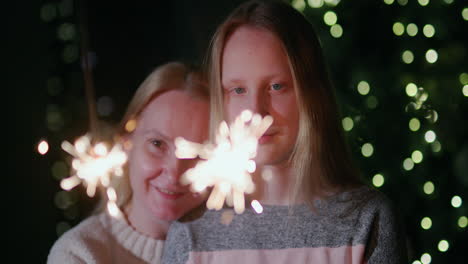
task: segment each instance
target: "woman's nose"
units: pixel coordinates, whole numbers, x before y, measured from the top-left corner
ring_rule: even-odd
[[[268,94],[263,93],[260,89],[254,89],[258,91],[250,93],[249,98],[248,107],[253,113],[257,113],[261,115],[261,116],[265,116],[269,114],[268,108]]]

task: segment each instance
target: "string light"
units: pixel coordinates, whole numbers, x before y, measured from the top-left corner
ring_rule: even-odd
[[[434,192],[435,188],[434,184],[430,181],[427,181],[423,186],[424,193],[428,195],[432,194]]]
[[[374,149],[372,145],[373,144],[368,143],[364,143],[366,144],[363,144],[361,150],[362,154],[364,157],[368,157],[372,156]]]
[[[427,230],[431,228],[432,226],[432,222],[431,218],[427,217],[424,217],[421,221],[421,227],[425,230]]]
[[[436,137],[436,135],[434,131],[430,130],[426,132],[424,137],[426,141],[426,142],[431,143],[435,141]]]
[[[408,0],[397,0],[397,1],[401,6],[405,6],[408,2]]]
[[[394,0],[384,0],[384,3],[388,5],[390,5],[394,3]]]
[[[411,131],[415,132],[419,130],[420,126],[420,122],[417,118],[414,118],[410,119],[409,123],[409,127]]]
[[[430,25],[432,24],[428,24],[423,27],[423,32],[424,36],[427,36],[425,37],[430,38],[434,36],[435,34],[435,30],[434,26]]]
[[[417,93],[418,88],[417,87],[414,83],[408,83],[405,89],[406,93],[409,97],[414,97]]]
[[[323,0],[309,0],[307,1],[309,6],[312,8],[319,8],[323,6],[324,2]]]
[[[295,9],[301,12],[303,12],[305,9],[306,5],[304,0],[293,0],[293,2],[291,4]]]
[[[416,24],[412,23],[411,23],[407,25],[406,30],[408,35],[412,37],[416,36],[418,32],[418,28]]]
[[[430,254],[429,253],[426,253],[422,254],[421,258],[421,262],[424,264],[428,264],[430,263],[432,259]]]
[[[455,196],[452,197],[451,201],[451,205],[455,208],[459,208],[462,204],[462,200],[460,196],[455,195]]]
[[[370,85],[365,81],[360,81],[357,86],[357,88],[358,92],[362,95],[367,95],[369,93],[370,89]]]
[[[449,248],[449,244],[447,240],[441,240],[440,242],[439,240],[438,246],[438,250],[441,252],[446,252]]]
[[[373,185],[376,187],[380,187],[384,184],[385,180],[383,175],[379,174],[377,174],[373,176],[372,181]]]
[[[338,19],[336,13],[332,11],[327,11],[324,15],[323,19],[324,19],[325,24],[332,26],[336,24]]]
[[[421,151],[417,150],[415,150],[414,152],[413,150],[411,157],[413,161],[413,162],[417,164],[422,162],[423,158],[423,155]]]
[[[418,3],[422,6],[427,6],[429,4],[429,0],[418,0]]]
[[[332,26],[331,26],[330,30],[330,34],[335,38],[340,38],[343,34],[343,29],[341,25],[337,24],[336,24]]]
[[[466,228],[466,227],[468,224],[468,218],[465,216],[460,216],[457,222],[459,227],[462,228]]]
[[[39,154],[44,155],[48,152],[49,148],[48,142],[45,140],[41,140],[37,146],[37,150]]]
[[[464,85],[468,84],[468,73],[464,73],[466,72],[462,73],[459,76],[459,80],[462,85]]]
[[[435,63],[437,61],[438,57],[438,53],[433,49],[429,49],[426,53],[425,57],[426,57],[427,62],[431,63]]]
[[[436,140],[437,141],[434,141],[431,145],[432,151],[436,153],[441,151],[441,146],[440,142]]]
[[[462,11],[462,16],[465,21],[468,21],[468,8],[464,8]]]
[[[366,99],[366,104],[369,109],[375,109],[377,106],[378,105],[378,101],[376,97],[374,96],[368,96]]]
[[[406,158],[403,163],[403,168],[407,171],[409,171],[413,169],[414,167],[414,163],[412,159],[410,158]]]
[[[352,118],[348,117],[346,117],[342,119],[342,124],[343,128],[345,131],[349,131],[352,130],[353,126],[354,126],[354,122],[353,122]]]
[[[402,58],[403,62],[407,64],[411,64],[414,60],[414,57],[413,53],[409,50],[405,50],[402,54]]]
[[[405,29],[404,25],[400,22],[395,22],[393,25],[392,29],[394,34],[398,36],[402,36],[404,34],[405,30]]]
[[[468,85],[464,85],[462,89],[462,92],[465,97],[468,97]]]

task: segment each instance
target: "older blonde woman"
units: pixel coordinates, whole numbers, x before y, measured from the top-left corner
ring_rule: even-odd
[[[174,139],[180,136],[195,142],[204,142],[208,136],[209,107],[206,87],[200,74],[184,64],[174,62],[160,66],[146,78],[136,92],[122,121],[118,136],[127,147],[128,161],[126,173],[117,187],[118,203],[125,217],[121,219],[112,218],[103,210],[99,213],[88,218],[77,226],[67,232],[55,243],[48,257],[48,263],[159,263],[161,256],[167,231],[171,222],[202,203],[204,196],[189,192],[188,186],[179,185],[179,178],[188,168],[192,167],[194,161],[177,159],[174,154],[175,150]]]

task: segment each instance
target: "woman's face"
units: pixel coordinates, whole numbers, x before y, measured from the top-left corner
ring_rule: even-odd
[[[227,120],[231,122],[246,108],[263,116],[269,115],[274,118],[273,124],[259,141],[259,146],[256,160],[259,165],[271,165],[280,164],[287,161],[293,149],[297,137],[299,122],[299,113],[296,101],[296,94],[287,57],[280,41],[270,32],[252,27],[242,26],[233,32],[226,41],[222,56],[222,64],[221,79],[224,95],[224,109]]]
[[[129,153],[129,169],[130,181],[133,194],[132,199],[132,211],[150,213],[157,219],[170,221],[177,219],[190,210],[201,204],[203,200],[202,196],[191,193],[188,186],[182,186],[179,182],[181,175],[188,169],[195,165],[196,160],[177,159],[174,153],[175,149],[174,141],[175,137],[182,137],[190,141],[202,143],[208,136],[209,107],[208,102],[191,98],[186,92],[173,90],[162,93],[151,101],[142,112],[137,123],[137,127],[130,137],[132,147]],[[139,208],[134,210],[135,206]]]

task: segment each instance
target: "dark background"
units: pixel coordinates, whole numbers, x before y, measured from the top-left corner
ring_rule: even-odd
[[[60,234],[80,221],[88,214],[95,200],[85,196],[82,187],[67,193],[60,190],[59,179],[65,176],[70,157],[59,148],[63,140],[72,141],[89,130],[87,103],[83,85],[83,76],[79,59],[83,36],[80,26],[85,26],[93,69],[95,93],[101,121],[109,125],[118,122],[136,88],[155,67],[170,60],[201,62],[214,29],[240,1],[154,1],[135,4],[95,1],[66,1],[33,1],[6,6],[7,28],[4,43],[6,88],[4,129],[7,133],[5,148],[7,170],[5,199],[7,206],[3,215],[6,220],[8,255],[17,262],[45,263],[49,249]],[[395,1],[390,6],[379,0],[370,1],[341,1],[337,6],[325,5],[320,8],[305,7],[303,13],[315,26],[319,34],[327,57],[343,115],[352,117],[355,126],[347,135],[355,157],[363,172],[363,178],[372,185],[373,174],[382,173],[386,182],[381,188],[399,207],[406,224],[411,263],[427,251],[435,262],[462,261],[466,256],[463,246],[468,244],[466,230],[456,224],[460,216],[467,216],[466,198],[468,185],[467,98],[461,91],[467,80],[460,75],[467,72],[467,22],[462,17],[463,1],[431,0],[428,6],[421,7],[416,1]],[[406,96],[405,87],[408,82],[415,82],[429,93],[429,98],[417,112],[406,107],[413,99]],[[333,9],[345,31],[340,39],[331,37],[328,26],[323,23],[323,13]],[[396,21],[417,23],[419,30],[417,37],[394,36],[391,25]],[[415,148],[424,152],[424,161],[408,172],[401,165]],[[431,151],[433,146],[424,141],[424,132],[429,129],[435,131],[443,149],[438,152]],[[439,60],[432,65],[424,61],[424,53],[429,47],[439,51]],[[365,80],[372,86],[369,95],[363,97],[355,90],[359,80]],[[422,25],[432,23],[436,29],[436,35],[430,39],[422,36]],[[374,154],[368,158],[361,156],[361,145],[367,141],[374,145]],[[402,62],[401,53],[405,49],[413,50],[415,61],[409,65]],[[421,122],[421,130],[414,132],[408,131],[408,120],[417,116]],[[37,143],[45,138],[51,147],[44,157],[37,152]],[[434,193],[427,195],[421,189],[426,181],[432,181],[436,187]],[[420,224],[422,217],[432,218],[432,229],[423,230]],[[447,252],[439,252],[437,245],[444,238],[451,244]],[[461,196],[463,203],[456,209],[449,204],[454,195]],[[432,110],[437,111],[439,119],[429,123],[424,116]],[[371,95],[378,99],[377,107],[369,107],[368,99]]]

